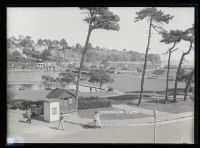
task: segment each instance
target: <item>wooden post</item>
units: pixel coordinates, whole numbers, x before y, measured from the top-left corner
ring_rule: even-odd
[[[156,143],[156,109],[154,109],[154,143]]]
[[[156,122],[157,114],[156,105],[158,104],[159,100],[159,98],[157,97],[155,91],[154,93],[154,98],[157,98],[157,102],[156,100],[154,111],[153,110],[154,118],[154,143],[156,143]]]

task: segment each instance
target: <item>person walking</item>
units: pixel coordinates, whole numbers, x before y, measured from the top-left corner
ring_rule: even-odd
[[[100,120],[100,116],[98,112],[99,111],[95,111],[94,121],[95,123],[95,127],[100,128],[101,128]]]
[[[27,120],[27,121],[30,125],[31,121],[31,117],[32,113],[30,106],[28,106],[27,109],[26,114],[28,119]]]
[[[59,121],[58,128],[59,129],[61,123],[62,129],[63,131],[64,129],[64,118],[63,113],[61,113]]]

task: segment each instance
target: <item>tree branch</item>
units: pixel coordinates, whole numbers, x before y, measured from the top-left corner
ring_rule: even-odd
[[[179,49],[177,48],[175,49],[170,51],[171,53]]]

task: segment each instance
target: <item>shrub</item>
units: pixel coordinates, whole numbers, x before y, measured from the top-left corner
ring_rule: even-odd
[[[109,101],[104,100],[106,99],[99,99],[99,97],[88,97],[86,98],[80,98],[78,104],[78,109],[85,109],[98,108],[111,107],[111,102]]]
[[[158,70],[154,70],[153,73],[155,75],[161,75],[166,71],[161,69],[160,69]]]
[[[43,114],[43,101],[39,100],[41,101],[37,101],[23,100],[12,100],[14,101],[10,101],[10,103],[8,105],[9,109],[17,109],[17,108],[21,110],[26,110],[29,105],[31,105],[35,104],[37,109],[32,111],[35,112],[36,112],[40,114]]]
[[[109,87],[108,91],[113,91],[113,88],[111,87]]]

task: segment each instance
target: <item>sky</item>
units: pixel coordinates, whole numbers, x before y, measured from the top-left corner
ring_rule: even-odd
[[[22,7],[11,7],[7,9],[7,35],[8,37],[21,35],[25,36],[27,35],[31,36],[36,43],[38,39],[44,39],[59,40],[59,41],[63,38],[65,38],[70,46],[75,46],[76,43],[79,43],[83,46],[85,42],[87,34],[88,27],[87,23],[83,21],[85,15],[82,10],[77,7]],[[121,51],[125,49],[128,51],[135,51],[141,53],[145,53],[147,43],[148,31],[148,23],[145,21],[134,22],[134,18],[136,17],[136,12],[142,9],[142,7],[110,7],[109,10],[116,14],[121,18],[119,23],[120,27],[120,31],[111,31],[99,29],[93,31],[91,35],[90,42],[94,47],[98,46],[103,47],[110,49],[115,49]],[[173,20],[170,21],[169,24],[163,24],[163,27],[167,30],[173,29],[177,29],[184,30],[191,27],[194,22],[194,7],[157,7],[157,9],[174,16]],[[150,48],[149,53],[157,54],[161,54],[167,51],[172,45],[168,44],[160,43],[161,37],[158,33],[153,30],[150,44]],[[180,49],[172,53],[172,61],[180,60],[181,54],[189,48],[189,43],[185,41],[181,41],[176,47]],[[193,64],[194,56],[194,49],[186,58],[186,60]],[[166,60],[168,56],[166,55],[161,55],[161,60]]]

